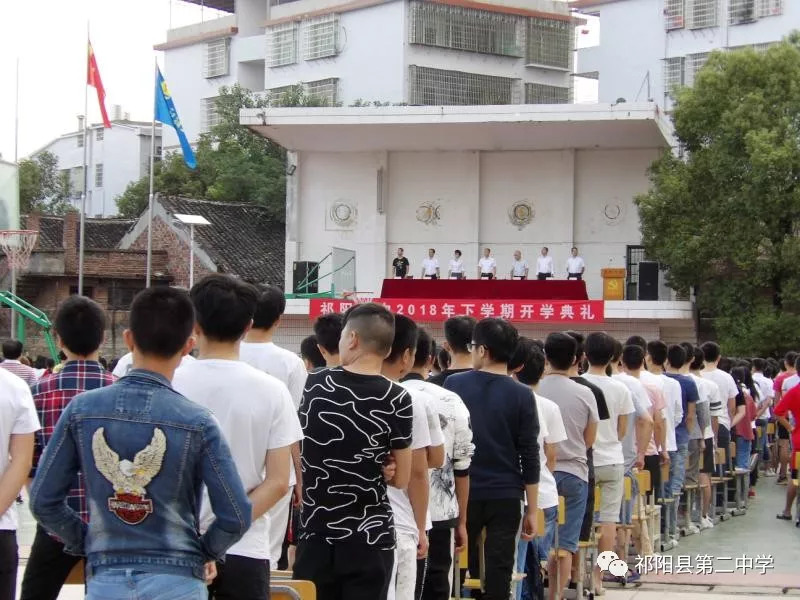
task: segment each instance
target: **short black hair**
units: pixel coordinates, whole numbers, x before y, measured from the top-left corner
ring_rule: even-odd
[[[460,256],[462,255],[462,252],[459,250],[457,249],[453,252],[456,254]]]
[[[613,339],[609,335],[604,332],[594,332],[587,335],[585,347],[587,359],[590,365],[595,366],[605,366],[610,363],[613,357],[614,349]]]
[[[405,315],[396,314],[394,317],[394,335],[391,350],[385,361],[394,362],[398,360],[406,350],[413,351],[415,356],[418,334],[418,328],[415,322]]]
[[[80,356],[87,356],[97,351],[102,342],[106,326],[106,315],[102,308],[92,299],[77,295],[73,295],[62,302],[58,308],[54,321],[54,328],[64,346],[71,352]]]
[[[318,317],[314,324],[313,329],[318,345],[331,354],[339,354],[339,343],[344,325],[344,315],[339,313],[329,313]]]
[[[22,342],[15,340],[6,340],[2,346],[3,357],[8,360],[18,360],[23,352],[23,346]]]
[[[753,367],[756,371],[763,372],[767,366],[767,362],[765,359],[758,357],[752,359],[752,363]]]
[[[258,300],[258,295],[254,286],[230,275],[224,274],[210,274],[193,286],[190,292],[190,297],[195,308],[197,322],[206,337],[212,340],[223,342],[234,342],[244,335],[253,318]]]
[[[555,369],[563,371],[570,369],[575,362],[576,358],[577,342],[573,336],[567,333],[560,333],[556,332],[548,335],[545,341],[545,346],[544,350],[546,359]]]
[[[690,342],[682,342],[680,345],[683,347],[686,354],[685,364],[690,363],[694,360],[694,355],[695,345]]]
[[[658,340],[654,340],[647,343],[646,349],[651,358],[654,365],[657,366],[663,366],[667,360],[668,352],[668,347],[665,342]]]
[[[612,342],[614,346],[614,350],[612,355],[612,359],[611,361],[613,365],[619,362],[624,348],[623,344],[618,340],[616,338],[612,338]]]
[[[784,361],[787,366],[792,366],[794,365],[798,355],[798,353],[793,351],[788,351],[784,357]]]
[[[644,337],[638,335],[634,335],[629,337],[626,341],[624,345],[626,346],[631,345],[635,345],[640,347],[646,351],[647,349],[647,343]]]
[[[694,370],[700,370],[703,368],[705,360],[704,353],[699,347],[694,347],[693,359],[689,369]]]
[[[668,347],[667,356],[668,362],[671,367],[675,369],[679,369],[683,367],[686,361],[686,350],[680,344],[673,344]]]
[[[425,365],[425,364],[435,352],[435,343],[432,337],[425,329],[419,328],[418,330],[416,351],[415,354],[414,367],[419,368]]]
[[[701,349],[704,353],[705,361],[708,363],[714,363],[719,359],[721,355],[721,351],[720,347],[717,343],[709,341],[702,344]]]
[[[530,386],[538,384],[543,374],[545,365],[545,358],[544,353],[541,349],[532,339],[525,337],[520,337],[514,353],[508,364],[510,370],[520,369],[516,372],[517,379],[522,383]]]
[[[258,297],[256,308],[253,317],[253,328],[262,329],[266,330],[271,328],[284,313],[286,305],[286,299],[282,290],[276,286],[268,285],[257,286]]]
[[[570,336],[575,340],[576,344],[575,356],[578,361],[584,358],[585,350],[585,336],[581,333],[574,331],[570,330],[563,333]]]
[[[485,347],[491,360],[498,363],[508,363],[516,348],[519,338],[519,334],[516,328],[508,322],[502,319],[490,317],[483,319],[477,323],[473,332],[473,341],[476,345]]]
[[[145,354],[163,358],[171,358],[181,351],[192,333],[195,319],[194,308],[188,293],[184,290],[163,286],[153,286],[138,293],[131,304],[129,320],[129,327],[137,348]]]
[[[376,303],[361,303],[353,306],[344,314],[344,326],[349,327],[358,334],[359,338],[365,347],[385,359],[392,349],[395,333],[395,317],[384,305]]]
[[[469,353],[468,347],[473,339],[473,334],[477,321],[472,317],[463,315],[449,318],[444,324],[444,331],[445,337],[453,353]]]
[[[313,368],[321,368],[326,366],[326,362],[317,345],[317,340],[315,336],[312,335],[304,338],[300,345],[300,353],[303,358],[310,362]]]
[[[718,368],[723,371],[730,373],[730,372],[733,367],[733,361],[729,358],[725,357],[721,357],[718,364]]]
[[[643,348],[637,344],[628,344],[622,348],[621,358],[622,364],[627,368],[631,370],[637,370],[643,367],[645,356],[645,352]]]
[[[798,356],[795,361],[794,366],[795,370],[800,371],[800,356]]]
[[[450,355],[444,347],[440,347],[436,353],[435,361],[440,371],[444,371],[448,369],[451,363],[451,359]]]

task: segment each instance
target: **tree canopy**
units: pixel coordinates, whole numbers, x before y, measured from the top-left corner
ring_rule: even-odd
[[[58,158],[49,151],[43,151],[33,158],[21,160],[18,165],[20,212],[26,214],[35,211],[51,214],[62,214],[72,208],[68,200],[71,196],[72,188],[69,172],[60,172],[58,168]]]
[[[694,87],[677,90],[673,119],[681,154],[667,153],[650,167],[651,191],[637,198],[644,244],[649,256],[665,265],[671,285],[680,292],[695,287],[699,311],[710,318],[725,352],[746,356],[800,348],[800,127],[800,35],[796,34],[761,53],[748,49],[713,53],[695,78]]]

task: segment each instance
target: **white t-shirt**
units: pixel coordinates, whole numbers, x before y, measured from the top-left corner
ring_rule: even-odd
[[[667,411],[666,427],[666,436],[667,450],[671,452],[677,451],[677,445],[675,429],[683,419],[682,389],[679,382],[666,376],[664,373],[658,376],[663,380],[664,397]]]
[[[696,404],[707,403],[712,404],[718,396],[718,389],[713,382],[700,376],[691,373],[691,377],[695,383],[698,390],[698,399]],[[703,439],[709,439],[713,438],[713,429],[709,418],[709,422],[702,432]]]
[[[731,422],[728,410],[728,402],[729,398],[738,396],[739,390],[732,376],[719,368],[709,371],[703,371],[702,376],[716,384],[719,392],[718,398],[721,403],[721,410],[716,412],[712,411],[712,416],[717,416],[719,424],[724,426],[729,430],[731,426]]]
[[[434,257],[435,258],[425,258],[422,262],[422,266],[424,270],[424,275],[435,275],[439,268],[439,264],[438,259]]]
[[[543,509],[558,506],[558,493],[556,483],[553,475],[548,468],[543,443],[556,444],[567,439],[567,436],[560,410],[556,403],[536,393],[535,398],[540,428],[538,439],[540,458],[540,476],[537,499],[538,507]]]
[[[121,357],[117,363],[112,373],[115,377],[120,378],[128,374],[128,373],[133,367],[133,354],[130,352]],[[185,355],[181,362],[181,366],[185,365],[196,359],[190,355]]]
[[[479,260],[479,266],[482,273],[492,273],[495,268],[496,270],[496,260],[492,256],[488,257],[489,258],[484,257]]]
[[[761,372],[755,372],[753,375],[753,379],[757,386],[761,394],[761,402],[768,399],[774,401],[775,394],[773,384],[773,380],[768,378]],[[762,419],[769,419],[771,416],[771,411],[768,407],[761,416]]]
[[[394,522],[397,532],[413,536],[415,540],[419,541],[418,531],[413,511],[407,491],[398,489],[387,485],[387,491],[394,516]],[[428,416],[425,399],[423,399],[423,392],[406,387],[411,396],[413,417],[412,424],[412,436],[410,448],[412,451],[421,449],[432,445],[431,441]]]
[[[553,274],[553,261],[552,257],[548,255],[549,256],[539,256],[537,259],[537,273],[549,274]]]
[[[452,259],[449,263],[449,270],[451,274],[463,273],[463,260],[459,259],[458,260]]]
[[[568,274],[578,274],[582,273],[585,268],[585,264],[584,260],[580,257],[574,257],[570,256],[567,260],[566,266]]]
[[[604,375],[602,376],[588,373],[583,376],[587,381],[596,385],[602,389],[609,412],[609,418],[598,423],[597,435],[593,450],[594,466],[602,466],[624,464],[622,446],[618,431],[618,416],[627,415],[635,412],[630,390],[622,383]]]
[[[512,275],[515,277],[521,277],[525,276],[526,272],[529,268],[528,262],[523,259],[518,261],[516,259],[512,264]]]
[[[793,388],[800,384],[800,375],[796,374],[788,377],[783,380],[781,387],[782,394],[786,393]]]
[[[0,477],[4,474],[10,463],[9,450],[10,436],[34,433],[41,428],[30,389],[22,379],[4,369],[0,369]],[[0,530],[16,530],[18,526],[16,503],[12,502],[8,510],[0,516]]]
[[[219,422],[245,489],[249,492],[265,481],[265,458],[268,450],[286,447],[302,439],[303,435],[297,414],[286,386],[276,378],[240,361],[209,359],[195,361],[177,368],[173,381],[174,388],[189,399],[211,410]],[[259,559],[270,559],[269,518],[266,514],[255,520],[242,538],[228,550],[229,554]],[[201,530],[205,530],[213,520],[213,513],[205,491],[201,513]]]

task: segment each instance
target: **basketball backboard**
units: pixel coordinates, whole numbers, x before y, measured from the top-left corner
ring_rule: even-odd
[[[0,230],[19,229],[20,225],[19,220],[19,199],[18,168],[16,164],[0,160]]]

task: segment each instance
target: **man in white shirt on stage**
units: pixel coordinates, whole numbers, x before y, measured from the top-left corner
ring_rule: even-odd
[[[496,266],[497,268],[496,260],[492,257],[490,248],[484,248],[484,256],[479,260],[478,275],[480,279],[494,279],[496,275]]]
[[[553,266],[553,260],[551,256],[549,256],[549,250],[547,247],[543,247],[541,251],[541,256],[537,258],[537,280],[545,280],[553,276],[554,269]]]
[[[512,280],[524,280],[528,279],[529,267],[527,261],[522,259],[521,251],[518,250],[514,252],[514,262],[512,263],[511,276]]]
[[[454,258],[450,260],[448,274],[448,278],[453,279],[460,279],[464,278],[464,270],[461,250],[458,249],[454,251]]]
[[[572,247],[571,251],[571,255],[567,260],[567,280],[571,279],[582,280],[585,269],[585,261],[579,256],[577,247]]]
[[[435,256],[436,249],[430,248],[428,252],[428,257],[422,261],[422,279],[439,279],[440,269],[438,260]]]

